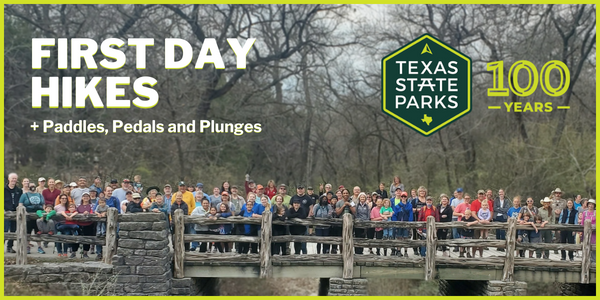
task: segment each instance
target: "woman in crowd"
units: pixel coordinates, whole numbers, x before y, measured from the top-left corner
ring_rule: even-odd
[[[318,204],[313,206],[313,217],[316,219],[323,219],[327,220],[332,218],[333,209],[329,203],[327,203],[327,197],[324,195],[320,197]],[[330,226],[316,226],[315,231],[317,236],[330,236]],[[317,243],[316,247],[317,251],[317,255],[321,253],[321,245],[322,247],[322,253],[327,255],[330,251],[330,244],[325,244]]]
[[[69,205],[68,210],[61,213],[65,218],[65,222],[57,227],[58,231],[63,235],[78,235],[78,231],[79,227],[76,222],[73,218],[78,214],[75,203]],[[60,257],[61,255],[67,258],[67,251],[70,246],[72,248],[72,252],[70,258],[75,258],[77,252],[79,248],[79,243],[59,244],[57,243],[57,248]],[[58,248],[60,244],[61,247],[62,245],[62,249]]]
[[[382,206],[383,200],[381,197],[377,197],[375,204],[371,210],[370,215],[370,221],[381,221],[384,219],[381,215]],[[379,227],[380,228],[371,228],[367,229],[372,231],[372,237],[370,235],[368,230],[368,239],[373,239],[373,237],[378,240],[381,240],[383,237],[383,228]],[[381,255],[381,249],[378,247],[376,251],[377,255]],[[384,257],[386,254],[387,250],[388,249],[384,248]],[[373,251],[371,247],[370,252],[373,255]],[[389,204],[389,199],[387,199],[387,200]]]
[[[156,196],[158,193],[158,187],[150,187],[147,192],[147,197],[142,200],[141,206],[144,211],[148,211],[153,202],[157,201],[156,200]]]
[[[201,204],[196,206],[196,208],[192,211],[191,216],[199,216],[205,218],[207,218],[210,211],[210,204],[207,198],[203,198]],[[196,234],[213,234],[213,231],[210,231],[208,226],[206,225],[195,224],[195,230]],[[210,242],[202,242],[200,245],[200,253],[207,252],[207,246]]]
[[[219,207],[219,211],[218,216],[220,218],[227,218],[232,216],[232,214],[229,206],[225,203],[221,203]],[[219,234],[222,235],[229,235],[231,234],[232,226],[231,224],[221,224],[219,228]],[[226,253],[230,251],[230,243],[226,242],[222,242],[216,244],[218,251],[222,253]]]
[[[537,215],[538,213],[538,208],[533,205],[534,201],[532,197],[528,197],[526,201],[526,206],[522,207],[521,211],[520,209],[519,219],[522,219],[522,215],[525,213],[529,213],[533,221],[533,217]]]
[[[433,216],[436,222],[440,222],[440,217],[439,212],[433,204],[433,198],[430,196],[426,196],[426,205],[422,207],[419,211],[418,216],[418,221],[427,221],[428,216]],[[420,255],[425,258],[426,252],[426,247],[422,246],[420,249]],[[424,238],[426,234],[436,234],[433,232],[426,232],[426,229],[419,229],[422,233],[422,237]]]
[[[183,200],[183,195],[181,192],[177,192],[174,197],[175,197],[175,201],[171,206],[171,226],[172,230],[171,230],[173,233],[173,223],[175,219],[175,211],[180,208],[183,212],[184,216],[189,214],[189,209],[187,204]],[[184,243],[184,247],[186,252],[189,251],[190,247],[190,243]],[[184,234],[188,234],[189,233],[188,228],[188,226],[184,226]]]
[[[273,180],[269,180],[265,189],[264,193],[271,199],[277,194],[277,189],[274,181]]]
[[[440,194],[440,204],[438,207],[440,218],[440,222],[451,222],[453,213],[452,207],[449,204],[449,197],[445,194]],[[437,229],[437,236],[438,240],[446,240],[448,235],[448,229]],[[442,246],[443,256],[449,257],[449,253],[446,246]]]
[[[581,225],[585,225],[585,220],[590,220],[593,227],[596,223],[595,200],[590,198],[587,202],[587,210],[586,210],[582,212]],[[592,231],[591,238],[591,244],[594,245],[596,244],[595,231]],[[596,251],[591,251],[591,262],[594,263],[596,262]]]
[[[400,189],[400,190],[404,191],[405,189],[404,185],[402,184],[399,176],[395,176],[391,185],[390,186],[390,195],[394,195],[396,189]]]
[[[246,243],[238,243],[239,245],[238,254],[247,254],[249,250],[252,253],[258,253],[257,243],[250,243],[244,242]],[[244,224],[241,228],[245,236],[258,236],[258,226],[251,224]],[[251,218],[254,214],[253,210],[254,206],[254,201],[248,201],[246,204],[246,208],[241,211],[240,216],[248,218]]]
[[[281,205],[274,205],[274,211],[272,215],[272,221],[286,221],[286,210],[285,206]],[[271,255],[286,255],[286,243],[272,243],[272,251]],[[272,223],[272,236],[281,236],[286,235],[286,225],[280,225]],[[280,201],[283,201],[282,196]]]
[[[90,200],[90,196],[88,192],[84,192],[81,199],[82,201],[81,205],[78,206],[77,209],[78,214],[86,216],[93,213],[93,209]],[[96,227],[94,222],[86,221],[79,221],[78,224],[81,230],[83,236],[95,236],[96,232]],[[83,258],[88,258],[88,252],[90,249],[90,244],[83,244]]]
[[[578,212],[574,208],[573,200],[571,199],[567,201],[567,207],[561,211],[559,218],[559,224],[576,224],[577,220],[577,216]],[[563,243],[574,244],[574,238],[573,231],[567,230],[560,230],[560,242]],[[566,251],[561,249],[561,260],[566,260]],[[573,261],[573,251],[569,251],[569,257],[570,261]]]
[[[370,208],[367,202],[367,196],[363,191],[358,196],[358,203],[356,206],[356,220],[365,221],[370,221]],[[354,233],[356,238],[366,238],[366,228],[354,228]],[[355,254],[363,254],[364,247],[355,247]]]
[[[428,192],[426,188],[424,186],[420,186],[417,191],[417,197],[412,199],[414,200],[411,203],[413,211],[414,218],[415,220],[419,220],[420,219],[419,215],[421,208],[422,208],[426,206],[426,200]],[[418,240],[419,236],[417,232],[417,228],[413,229],[413,240]],[[414,247],[413,250],[415,255],[420,255],[417,247]]]
[[[220,191],[221,193],[225,191],[229,194],[231,194],[231,192],[230,185],[228,181],[224,181],[222,184]]]

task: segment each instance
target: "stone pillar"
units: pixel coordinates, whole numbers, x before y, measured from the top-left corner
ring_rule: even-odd
[[[518,281],[514,282],[494,281],[488,281],[487,290],[487,296],[527,296],[527,283]]]
[[[329,279],[329,296],[368,296],[368,291],[367,287],[368,283],[367,279],[352,279],[334,278]]]
[[[116,294],[132,296],[158,296],[171,294],[172,270],[172,255],[170,251],[167,226],[164,213],[138,213],[136,214],[124,214],[119,216],[119,226],[117,248],[117,254],[112,257],[113,271],[116,276]]]

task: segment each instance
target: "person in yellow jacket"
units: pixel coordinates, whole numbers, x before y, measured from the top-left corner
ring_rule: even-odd
[[[178,184],[179,188],[179,192],[181,192],[183,197],[183,201],[188,205],[188,215],[191,215],[191,213],[195,208],[196,207],[194,197],[192,192],[187,191],[186,185],[184,181],[180,181]],[[171,204],[175,203],[176,198],[177,197],[172,197]]]

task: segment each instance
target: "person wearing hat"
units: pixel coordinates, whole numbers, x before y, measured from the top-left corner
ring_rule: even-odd
[[[278,188],[278,194],[283,196],[283,203],[286,207],[290,207],[291,196],[287,195],[287,186],[284,184],[280,184]],[[275,197],[274,195],[271,199],[271,203],[274,203]]]
[[[129,179],[125,178],[121,183],[121,188],[118,188],[113,191],[113,196],[117,198],[121,203],[126,197],[126,192],[131,190],[132,191],[131,185],[131,181]]]
[[[38,185],[36,189],[36,192],[40,194],[46,189],[45,185],[46,183],[46,179],[44,177],[40,177],[39,179],[38,177]]]
[[[202,194],[202,196],[208,199],[209,199],[209,195],[204,192],[203,191],[203,187],[204,187],[203,183],[197,183],[195,187],[195,191],[193,193],[194,198],[196,198],[196,194],[198,193]]]
[[[263,185],[258,184],[257,186],[256,184],[256,197],[257,199],[261,199],[265,194],[265,190]],[[269,203],[271,203],[270,199],[272,198],[268,196],[267,196],[269,199]],[[233,187],[232,188],[233,190]]]
[[[318,203],[319,196],[314,193],[314,191],[313,187],[309,186],[307,188],[307,195],[312,198],[314,204]]]
[[[553,201],[551,206],[555,213],[556,221],[558,221],[559,216],[561,213],[566,207],[567,201],[564,199],[562,199],[562,192],[560,188],[556,188],[552,193],[552,199]]]
[[[144,211],[142,207],[141,206],[141,195],[138,193],[132,193],[132,197],[133,201],[127,204],[126,212],[129,213],[137,213],[142,212]]]
[[[118,181],[117,179],[113,179],[110,181],[110,185],[113,190],[113,191],[117,189],[118,187]]]
[[[188,215],[196,208],[195,201],[193,194],[186,189],[186,185],[184,181],[180,181],[178,184],[178,188],[180,193],[181,193],[183,202],[187,203],[188,211]],[[174,196],[171,203],[172,206],[176,200]],[[194,224],[189,224],[187,225],[191,226]]]
[[[540,200],[542,207],[538,210],[538,214],[542,219],[542,223],[541,227],[543,228],[545,224],[555,225],[556,221],[553,211],[551,207],[552,200],[547,197],[543,198],[545,199]],[[552,230],[542,230],[540,231],[542,242],[545,243],[552,243]],[[549,259],[549,250],[543,250],[543,259]]]
[[[87,182],[85,177],[79,177],[78,181],[76,185],[71,191],[71,196],[75,202],[77,206],[81,205],[82,197],[83,193],[88,193],[88,197],[89,195],[89,189],[86,184]]]
[[[36,192],[36,186],[33,182],[29,184],[28,190],[23,193],[20,197],[19,201],[19,205],[23,205],[28,213],[35,213],[39,210],[43,210],[44,204],[44,200],[42,195]],[[28,219],[26,221],[26,232],[29,233],[33,230],[36,232],[38,231],[36,220]],[[41,247],[41,242],[38,242],[38,253],[43,254],[45,253]],[[29,245],[27,248],[28,255],[30,252]]]
[[[126,199],[120,202],[121,211],[125,213],[127,209],[128,204],[132,202],[133,202],[133,192],[131,191],[127,191],[126,194]]]
[[[170,206],[170,205],[172,201],[172,188],[170,184],[165,184],[163,188],[164,195],[163,196],[164,202]]]
[[[152,186],[148,188],[147,193],[147,197],[143,199],[142,203],[141,205],[144,210],[148,210],[150,207],[152,203],[156,201],[156,196],[159,192],[159,188],[156,186]]]
[[[89,193],[90,195],[90,202],[92,205],[94,209],[97,204],[98,202],[98,198],[97,196],[98,194],[96,189],[90,189]]]
[[[595,199],[589,199],[587,203],[587,210],[583,211],[580,225],[585,225],[586,220],[590,220],[593,227],[595,227],[596,221],[596,214],[595,209],[596,205],[595,203]],[[591,240],[591,244],[594,245],[596,244],[596,232],[592,230]],[[591,262],[594,263],[596,262],[596,252],[594,249],[591,253]]]
[[[55,181],[53,178],[49,178],[48,181],[48,188],[43,190],[41,193],[44,199],[45,204],[54,206],[55,201],[58,196],[59,196],[61,192],[59,188],[57,190]]]
[[[94,213],[93,207],[90,201],[90,195],[88,191],[82,193],[81,198],[81,204],[77,206],[77,210],[78,214],[86,216]],[[77,221],[77,223],[81,229],[83,236],[96,236],[96,226],[94,222],[88,221]],[[90,250],[90,244],[83,244],[83,258],[89,258],[88,253]]]
[[[508,210],[511,206],[511,201],[505,197],[505,193],[503,189],[498,189],[498,197],[494,200],[493,211],[493,218],[494,222],[503,222],[501,223],[507,222],[508,218]],[[496,240],[505,240],[506,230],[496,229]],[[498,251],[504,252],[504,248],[497,248]]]
[[[55,182],[55,188],[59,190],[62,190],[64,186],[64,182],[63,182],[60,180],[56,179]]]

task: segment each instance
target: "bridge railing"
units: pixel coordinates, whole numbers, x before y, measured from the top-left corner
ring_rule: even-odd
[[[484,258],[494,265],[503,265],[503,281],[514,281],[515,254],[516,250],[562,250],[575,251],[582,250],[581,275],[581,283],[589,283],[589,274],[591,266],[591,251],[595,249],[595,245],[591,245],[591,236],[595,228],[589,220],[583,225],[547,224],[542,228],[538,227],[538,230],[566,230],[576,232],[583,232],[582,244],[526,243],[516,243],[517,230],[534,230],[530,225],[518,225],[516,219],[512,218],[505,223],[476,224],[468,227],[465,222],[435,222],[434,217],[429,217],[426,222],[368,221],[354,220],[350,214],[346,214],[340,219],[293,219],[284,221],[272,220],[271,211],[265,211],[261,218],[251,218],[233,217],[213,220],[198,216],[184,216],[182,211],[175,211],[174,257],[175,267],[174,277],[184,278],[184,243],[193,241],[200,242],[237,242],[260,243],[260,251],[258,257],[251,257],[260,261],[260,278],[272,277],[271,243],[296,242],[307,242],[340,245],[342,250],[343,278],[352,278],[354,267],[354,247],[379,248],[404,247],[408,248],[426,246],[426,255],[424,259],[425,280],[435,279],[436,251],[437,246],[464,247],[493,247],[506,249],[506,257]],[[185,223],[204,225],[227,224],[246,224],[261,225],[261,236],[224,235],[184,234]],[[391,228],[426,229],[425,240],[379,240],[354,237],[354,228]],[[438,229],[450,229],[453,228],[486,229],[506,230],[506,240],[466,239],[439,240],[436,235]],[[273,224],[286,225],[321,226],[337,226],[342,228],[342,236],[314,236],[294,235],[272,236],[271,228]],[[566,263],[553,261],[534,261],[535,266],[565,267]],[[531,266],[531,262],[518,260],[516,264],[520,266]],[[196,255],[201,260],[220,257],[216,255],[210,256]],[[297,259],[277,256],[275,260]],[[468,260],[478,264],[482,261]],[[461,260],[457,264],[468,264]],[[448,262],[448,258],[444,258],[444,262]],[[189,257],[196,257],[190,254]]]
[[[16,265],[27,265],[27,248],[30,241],[43,242],[66,243],[74,243],[106,246],[104,247],[103,263],[111,264],[112,256],[116,253],[117,231],[117,223],[118,213],[116,208],[108,208],[107,217],[101,218],[92,213],[87,215],[79,214],[73,217],[73,220],[85,222],[106,222],[106,238],[100,238],[93,236],[69,235],[50,234],[31,235],[31,232],[27,232],[27,220],[36,220],[40,218],[34,213],[27,213],[25,207],[21,205],[17,207],[17,212],[7,211],[4,214],[4,220],[16,221],[16,232],[4,232],[4,240],[12,240],[16,241]],[[61,222],[65,221],[64,216],[58,214],[50,218],[56,222]]]

